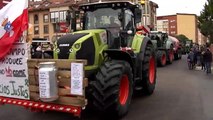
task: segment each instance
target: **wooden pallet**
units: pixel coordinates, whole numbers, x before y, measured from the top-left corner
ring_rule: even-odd
[[[85,89],[88,85],[88,79],[86,78],[84,78],[83,83],[83,89],[84,93],[83,96],[79,96],[73,95],[70,94],[71,82],[71,70],[70,72],[71,67],[71,63],[82,63],[84,66],[88,63],[84,60],[72,60],[46,59],[29,59],[28,62],[28,68],[29,82],[30,96],[30,100],[36,101],[40,101],[39,94],[39,88],[38,71],[38,67],[40,62],[55,62],[58,70],[57,72],[58,86],[58,91],[59,99],[55,101],[50,103],[54,103],[64,105],[69,105],[81,107],[85,107],[87,103],[87,101],[85,97]],[[85,77],[85,72],[84,75]]]

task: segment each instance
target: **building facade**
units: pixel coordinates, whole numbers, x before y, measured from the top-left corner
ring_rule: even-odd
[[[143,7],[141,8],[143,8],[142,11],[143,14],[142,23],[144,26],[148,26],[151,30],[157,30],[157,16],[156,18],[157,14],[156,16],[157,13],[156,13],[158,6],[159,5],[149,0],[140,0],[143,2],[141,2]]]
[[[53,41],[57,39],[61,36],[66,34],[69,32],[71,32],[71,23],[73,16],[74,13],[72,12],[76,11],[76,9],[78,5],[76,1],[74,0],[31,0],[31,2],[29,2],[29,26],[28,35],[30,36],[29,39],[44,38],[48,40]],[[68,19],[69,17],[69,21]]]
[[[170,35],[178,35],[182,34],[189,38],[189,39],[193,40],[194,43],[198,43],[203,44],[205,42],[205,37],[203,35],[202,38],[200,33],[199,35],[199,32],[197,22],[197,16],[194,14],[187,14],[177,13],[176,15],[160,16],[157,17],[157,30],[161,31],[165,31]],[[200,41],[204,41],[204,42],[198,42]]]
[[[77,8],[79,4],[86,3],[97,2],[101,0],[29,0],[29,22],[28,39],[32,40],[34,37],[34,39],[39,38],[44,38],[48,40],[53,41],[57,39],[61,36],[66,34],[72,31],[71,27],[76,25],[77,28],[81,28],[82,26],[80,18],[81,16],[81,12],[79,12]],[[157,29],[157,25],[156,10],[159,6],[157,4],[151,1],[147,0],[138,0],[139,3],[143,3],[140,1],[145,1],[146,4],[143,4],[143,15],[142,24],[148,26],[152,29]],[[1,8],[11,1],[12,0],[2,0],[4,1],[0,1],[0,8]],[[103,2],[106,1],[115,1],[113,0],[102,0]],[[73,23],[78,23],[76,24],[71,24]],[[78,14],[78,17],[75,15]],[[75,12],[78,11],[78,13]],[[119,0],[122,1],[124,0]],[[77,22],[72,22],[75,21]]]

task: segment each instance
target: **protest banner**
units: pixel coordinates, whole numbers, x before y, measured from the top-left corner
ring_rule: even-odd
[[[27,44],[25,43],[14,43],[13,47],[12,48],[8,54],[2,59],[0,61],[0,96],[10,97],[15,98],[25,99],[29,99],[29,87],[28,76],[27,61],[28,55],[27,48]]]

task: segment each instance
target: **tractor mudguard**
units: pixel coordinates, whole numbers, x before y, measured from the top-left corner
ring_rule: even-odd
[[[134,74],[134,70],[135,66],[134,67],[134,62],[130,54],[126,52],[120,50],[114,49],[107,49],[109,50],[104,50],[103,54],[104,53],[106,53],[108,56],[109,57],[116,60],[122,60],[127,61],[131,66]]]
[[[153,44],[150,38],[148,37],[144,37],[141,44],[139,53],[138,54],[136,66],[137,66],[136,71],[137,71],[136,75],[137,73],[137,77],[141,78],[139,79],[142,80],[142,73],[141,75],[143,66],[141,61],[143,61],[145,56],[145,51],[148,44],[154,45]]]
[[[171,47],[172,45],[173,47],[173,42],[169,40],[167,40],[166,44],[166,48],[168,51]]]

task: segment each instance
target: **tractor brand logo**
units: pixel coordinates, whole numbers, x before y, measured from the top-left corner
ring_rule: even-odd
[[[69,47],[71,45],[67,44],[60,44],[59,47]]]

